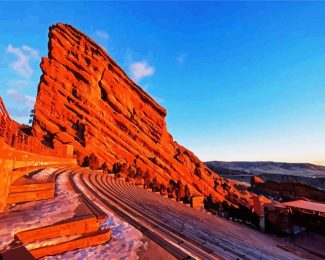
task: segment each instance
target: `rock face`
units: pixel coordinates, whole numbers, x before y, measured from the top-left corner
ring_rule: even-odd
[[[33,127],[34,134],[50,147],[60,143],[73,145],[76,154],[82,158],[93,153],[98,157],[100,165],[105,162],[105,167],[111,168],[118,163],[127,165],[128,169],[138,169],[149,174],[150,178],[161,184],[168,185],[171,181],[180,182],[188,187],[189,192],[193,195],[202,194],[206,197],[210,195],[217,202],[235,206],[242,205],[250,209],[251,205],[250,194],[246,191],[240,191],[206,167],[193,153],[175,142],[167,130],[165,120],[166,110],[162,107],[129,78],[125,73],[104,50],[87,36],[69,25],[60,24],[50,27],[48,57],[42,59],[41,68],[43,72],[38,88]]]
[[[258,176],[252,176],[251,179],[251,185],[259,184],[260,183],[264,183],[263,179]]]

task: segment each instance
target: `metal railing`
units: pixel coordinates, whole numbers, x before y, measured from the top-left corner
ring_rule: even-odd
[[[64,146],[53,149],[45,145],[33,135],[29,135],[20,130],[20,125],[16,122],[10,118],[9,114],[4,105],[2,98],[0,96],[0,138],[3,138],[5,143],[12,147],[16,149],[38,154],[66,158],[66,149]]]

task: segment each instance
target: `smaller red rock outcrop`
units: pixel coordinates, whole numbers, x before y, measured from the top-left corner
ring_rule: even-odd
[[[312,200],[320,202],[325,202],[325,191],[318,188],[301,183],[289,182],[284,182],[268,181],[264,182],[261,178],[254,176],[251,182],[251,187],[252,191],[261,194],[272,196],[275,198],[282,198],[286,200],[296,200],[303,199]]]
[[[260,183],[264,183],[263,179],[258,176],[252,176],[251,179],[251,185],[259,184]]]

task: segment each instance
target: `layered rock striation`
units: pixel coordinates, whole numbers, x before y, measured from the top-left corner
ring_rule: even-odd
[[[177,143],[167,131],[165,119],[166,115],[166,110],[129,78],[126,74],[102,48],[86,35],[69,25],[59,23],[49,28],[49,48],[48,57],[42,58],[41,67],[43,74],[40,80],[35,108],[33,131],[36,136],[49,146],[54,146],[58,143],[73,145],[76,155],[83,157],[88,156],[93,153],[98,157],[100,164],[104,163],[108,168],[119,163],[135,171],[140,170],[148,174],[151,179],[163,185],[167,185],[173,182],[180,182],[186,186],[191,195],[201,194],[212,197],[215,202],[236,206],[240,205],[250,208],[251,204],[250,195],[247,191],[239,190],[232,184],[211,171],[190,151]]]

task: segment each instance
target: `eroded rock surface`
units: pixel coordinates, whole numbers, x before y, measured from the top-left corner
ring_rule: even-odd
[[[261,194],[271,196],[275,198],[281,198],[287,200],[301,200],[299,199],[307,200],[311,200],[325,203],[325,194],[324,190],[308,185],[302,183],[290,182],[284,182],[268,181],[264,182],[260,177],[254,176],[251,180],[251,188],[254,193]]]
[[[251,208],[250,194],[246,191],[240,191],[206,167],[192,152],[175,142],[167,130],[165,120],[166,110],[162,107],[129,78],[125,73],[104,50],[87,36],[69,25],[59,24],[50,27],[48,56],[42,59],[41,68],[43,72],[38,88],[33,127],[33,131],[36,136],[48,145],[53,146],[57,143],[72,144],[79,157],[83,158],[93,153],[98,157],[100,165],[105,162],[107,167],[112,167],[116,163],[123,163],[131,169],[139,170],[149,174],[150,178],[161,184],[168,186],[171,180],[186,184],[192,195],[198,194],[211,195],[215,201],[219,203],[224,202],[229,205],[240,205]]]

